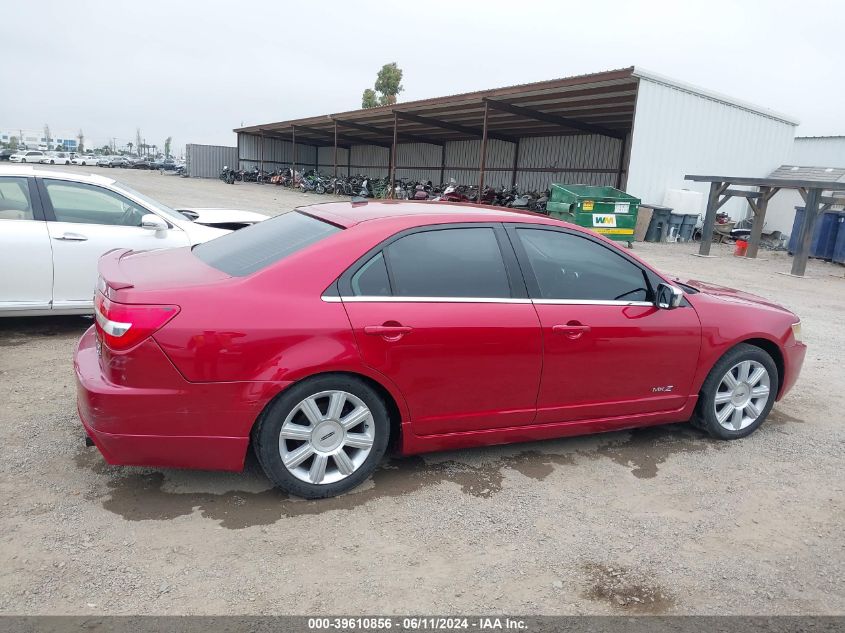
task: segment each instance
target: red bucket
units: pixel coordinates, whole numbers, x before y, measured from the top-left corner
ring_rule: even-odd
[[[747,252],[748,242],[744,240],[737,240],[735,247],[734,255],[738,257],[745,257]]]

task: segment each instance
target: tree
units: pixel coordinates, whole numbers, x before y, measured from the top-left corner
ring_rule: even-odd
[[[365,89],[362,96],[362,108],[371,108],[379,106],[376,92],[372,89]]]
[[[169,157],[170,155],[172,141],[172,137],[168,136],[165,140],[164,145],[164,151],[165,157]]]
[[[107,154],[107,155],[112,153],[112,149],[110,145],[109,144],[105,144],[101,149],[102,153]]]
[[[135,146],[140,154],[142,147],[143,143],[142,142],[142,137],[140,127],[136,128]]]
[[[77,136],[78,145],[77,146],[77,150],[80,154],[84,152],[84,139],[85,141],[83,130],[79,129]]]
[[[395,62],[389,64],[385,64],[379,72],[375,84],[375,88],[377,92],[381,93],[379,100],[379,105],[390,105],[396,103],[398,94],[404,89],[401,84],[402,76],[402,70],[398,68],[397,63]]]
[[[363,92],[362,99],[362,108],[369,108],[386,105],[391,105],[396,103],[398,94],[404,89],[401,83],[403,73],[395,61],[384,65],[378,73],[376,81],[374,85],[375,90],[371,89],[367,89]]]
[[[132,153],[133,143],[130,141],[126,143],[130,154]]]

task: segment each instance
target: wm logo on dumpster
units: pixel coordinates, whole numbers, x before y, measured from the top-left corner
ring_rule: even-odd
[[[592,219],[593,226],[598,227],[616,227],[616,216],[612,214],[593,214]]]

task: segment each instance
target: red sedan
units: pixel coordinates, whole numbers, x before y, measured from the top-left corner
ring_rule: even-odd
[[[773,406],[795,383],[805,355],[798,318],[787,309],[747,293],[702,283],[674,281],[600,235],[547,217],[481,206],[387,201],[315,204],[191,248],[145,252],[113,251],[100,260],[95,325],[83,335],[75,355],[79,414],[87,434],[110,464],[240,470],[250,444],[273,484],[308,499],[336,495],[357,486],[373,472],[391,443],[404,454],[568,436],[690,420],[718,439],[743,438],[760,426]]]

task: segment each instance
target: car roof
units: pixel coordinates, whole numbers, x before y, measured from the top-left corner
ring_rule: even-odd
[[[0,166],[0,176],[17,176],[42,177],[65,180],[72,180],[78,182],[103,185],[112,185],[116,182],[114,179],[94,174],[83,174],[66,172],[44,169],[29,165],[19,165],[15,164],[7,166],[6,165]]]
[[[549,217],[533,212],[479,204],[436,201],[375,200],[369,200],[365,202],[338,202],[322,203],[298,208],[297,210],[347,228],[363,222],[414,216],[420,225],[431,223],[442,223],[446,215],[451,222],[520,222],[566,224]]]

